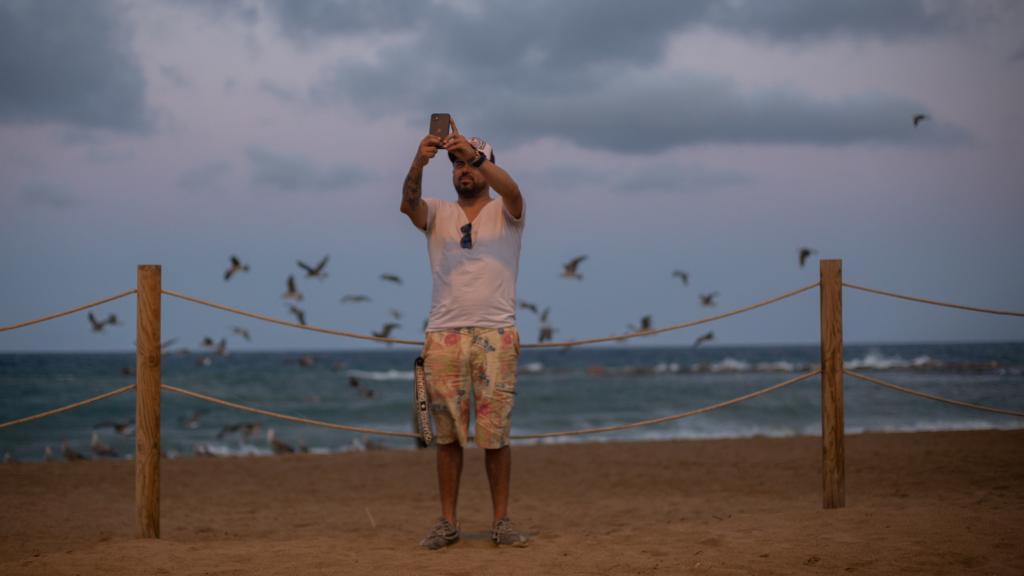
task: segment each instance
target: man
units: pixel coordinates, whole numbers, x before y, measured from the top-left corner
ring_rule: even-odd
[[[510,414],[514,401],[519,343],[515,322],[515,287],[524,221],[524,202],[518,186],[509,174],[495,164],[491,146],[478,139],[467,139],[456,131],[445,139],[429,134],[421,142],[404,183],[401,210],[426,236],[433,280],[432,301],[423,350],[427,388],[436,429],[438,482],[442,516],[420,545],[428,549],[439,549],[458,542],[457,499],[470,417],[470,393],[475,405],[475,443],[485,449],[485,464],[493,504],[492,540],[499,545],[525,546],[527,538],[511,526],[508,515],[511,454],[509,442]],[[421,197],[422,171],[440,148],[446,149],[453,168],[452,181],[458,196],[457,202]]]

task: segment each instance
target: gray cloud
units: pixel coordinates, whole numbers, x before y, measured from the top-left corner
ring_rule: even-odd
[[[176,181],[176,185],[180,189],[192,192],[199,192],[208,191],[212,188],[216,187],[230,172],[231,168],[228,163],[221,161],[213,161],[194,168],[181,174]]]
[[[721,190],[751,182],[751,176],[737,171],[709,168],[698,164],[676,165],[677,164],[624,162],[613,166],[601,163],[585,164],[571,163],[537,170],[523,169],[519,174],[524,184],[531,183],[549,188],[604,190],[632,194],[699,194]]]
[[[365,182],[369,176],[359,168],[343,164],[330,167],[318,167],[301,158],[275,153],[259,147],[251,147],[246,151],[251,166],[253,183],[259,187],[284,192],[321,191],[334,191]]]
[[[130,34],[121,21],[118,6],[109,0],[64,1],[9,0],[0,4],[0,122],[58,122],[89,128],[102,128],[120,131],[139,132],[147,130],[150,124],[145,102],[145,79],[132,47]]]
[[[329,11],[357,11],[363,4],[320,1],[315,3],[277,3],[275,12],[287,34],[301,38],[353,33],[353,21],[418,32],[415,41],[398,43],[380,52],[378,64],[343,62],[326,71],[310,90],[311,99],[318,103],[351,102],[372,115],[409,110],[413,125],[423,124],[425,113],[441,110],[462,111],[466,125],[514,145],[545,136],[560,138],[585,148],[640,153],[699,143],[788,143],[830,145],[876,142],[953,142],[966,137],[962,130],[936,124],[928,133],[907,131],[907,118],[926,107],[914,101],[883,95],[863,95],[825,102],[793,91],[742,91],[725,78],[702,74],[661,74],[654,71],[672,34],[699,25],[714,26],[740,34],[755,34],[779,40],[803,41],[841,34],[893,38],[934,33],[954,27],[957,18],[952,8],[933,9],[941,3],[909,0],[846,0],[820,3],[809,0],[706,2],[597,3],[577,0],[547,4],[532,2],[484,4],[480,12],[463,12],[443,5],[398,16],[376,9],[350,20],[322,17]]]
[[[251,0],[171,0],[175,4],[201,10],[215,19],[219,20],[234,19],[252,25],[258,23],[260,16],[259,6]]]

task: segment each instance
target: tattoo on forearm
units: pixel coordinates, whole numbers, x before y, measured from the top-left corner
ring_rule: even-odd
[[[414,163],[407,175],[403,187],[403,202],[409,209],[413,209],[417,208],[421,200],[422,170],[422,166]]]

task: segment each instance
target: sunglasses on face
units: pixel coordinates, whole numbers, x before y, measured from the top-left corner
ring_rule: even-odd
[[[472,224],[468,223],[460,227],[460,231],[463,233],[460,243],[461,248],[466,249],[472,249],[472,236],[471,238]]]

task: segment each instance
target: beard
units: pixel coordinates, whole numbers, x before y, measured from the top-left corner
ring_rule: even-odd
[[[488,186],[486,183],[480,183],[464,184],[461,182],[455,185],[456,192],[461,199],[471,200],[487,193]]]

